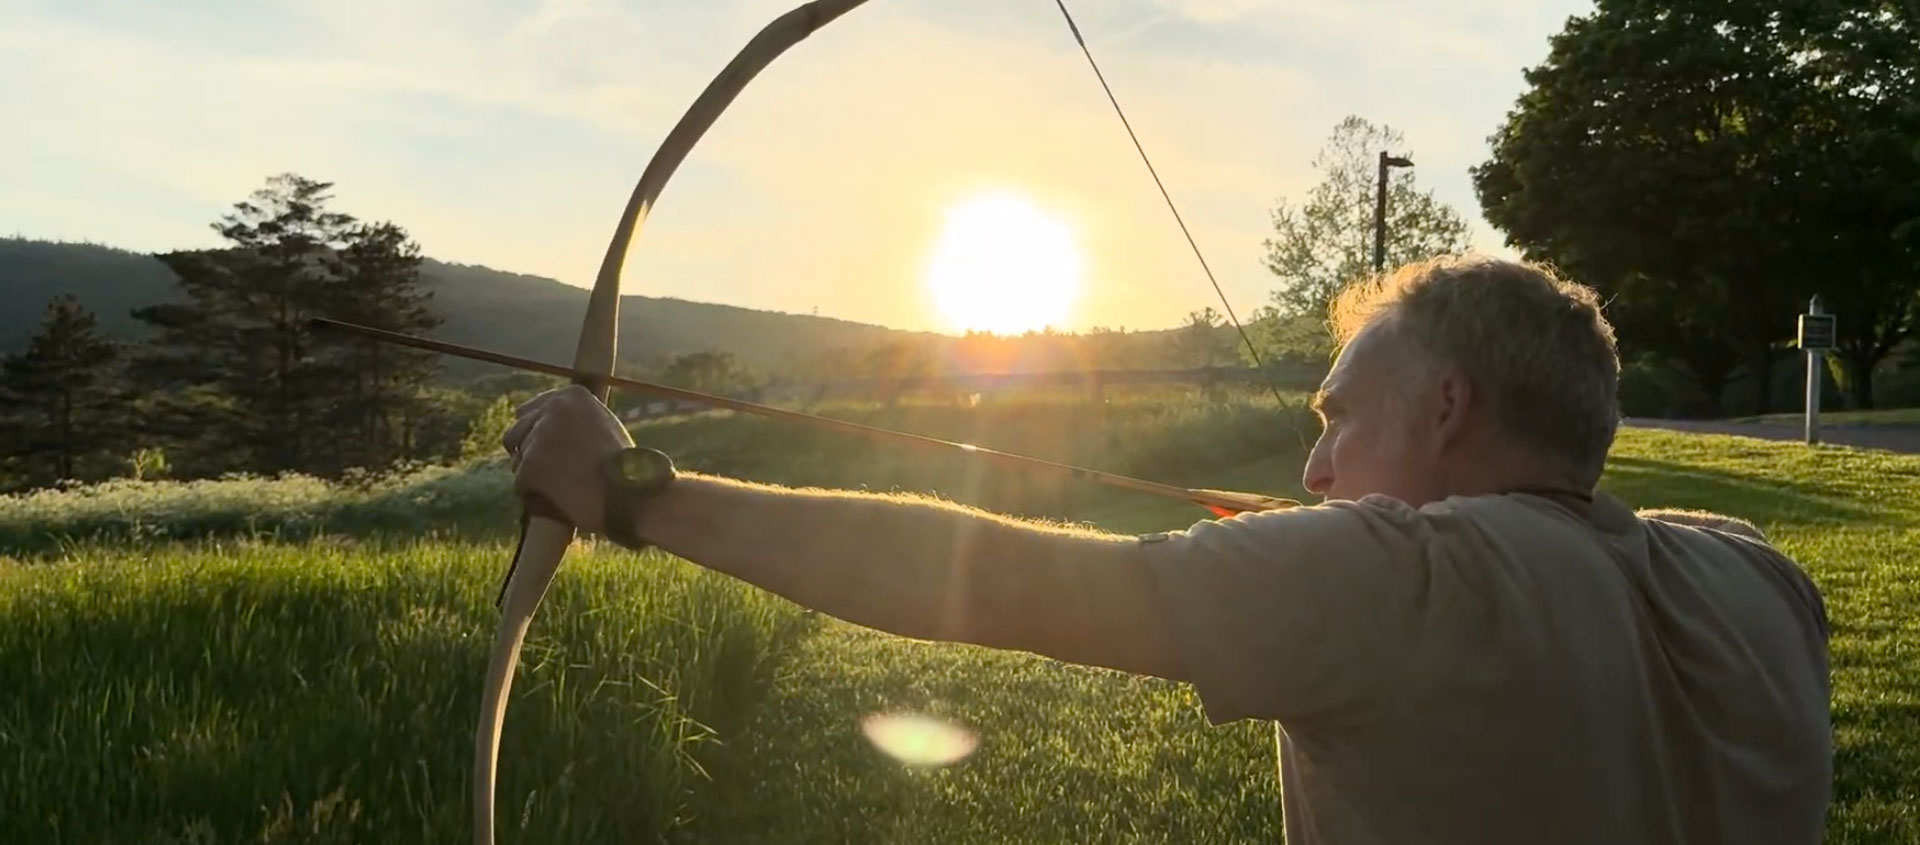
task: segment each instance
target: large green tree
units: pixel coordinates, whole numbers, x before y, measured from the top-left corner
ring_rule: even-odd
[[[1267,267],[1281,282],[1272,293],[1272,304],[1280,317],[1310,316],[1323,318],[1333,296],[1345,285],[1372,275],[1379,152],[1402,155],[1408,152],[1403,135],[1389,126],[1378,125],[1352,115],[1339,122],[1312,164],[1322,177],[1301,202],[1282,201],[1271,213],[1273,234],[1264,241]],[[1394,168],[1388,178],[1385,257],[1388,268],[1442,254],[1457,253],[1468,248],[1467,223],[1463,216],[1429,191],[1420,191],[1412,169]]]
[[[431,399],[430,383],[438,372],[439,360],[433,354],[360,338],[342,338],[325,350],[322,361],[336,387],[327,408],[327,428],[338,436],[332,438],[328,463],[338,466],[379,467],[423,456],[422,429],[445,426],[436,416],[445,412],[446,404]],[[356,225],[347,231],[339,252],[339,276],[328,288],[327,312],[340,319],[399,332],[425,334],[443,323],[431,307],[431,293],[420,287],[421,252],[402,227],[389,223]]]
[[[0,360],[0,403],[4,403],[4,415],[0,417],[0,458],[14,469],[16,483],[39,487],[67,479],[91,479],[107,474],[116,457],[130,453],[124,438],[122,398],[118,389],[120,348],[101,334],[93,314],[70,295],[60,295],[47,304],[39,331],[33,336],[25,350]]]
[[[133,312],[156,330],[137,361],[137,372],[153,397],[155,432],[179,443],[193,473],[245,470],[264,472],[299,471],[331,476],[351,466],[381,466],[407,449],[420,409],[415,401],[433,365],[416,353],[311,330],[308,319],[323,315],[396,330],[421,331],[438,324],[418,286],[419,253],[402,229],[392,224],[363,224],[328,207],[332,184],[282,173],[212,225],[228,243],[220,248],[166,253],[156,256],[178,276],[182,298]]]
[[[169,403],[159,414],[164,433],[192,442],[186,451],[198,454],[197,467],[210,472],[241,469],[271,472],[306,469],[316,449],[330,389],[326,369],[307,353],[313,342],[306,320],[323,313],[331,292],[325,288],[342,274],[338,252],[355,221],[348,215],[328,210],[330,184],[282,173],[211,225],[229,244],[222,248],[164,253],[155,256],[176,274],[184,299],[135,310],[133,315],[156,330],[135,364],[145,385],[168,396],[193,397],[193,402]]]
[[[1492,158],[1472,170],[1484,215],[1532,258],[1546,259],[1605,293],[1628,354],[1649,353],[1681,361],[1710,395],[1718,396],[1741,362],[1755,378],[1757,407],[1767,409],[1771,367],[1784,351],[1796,309],[1815,291],[1845,292],[1850,307],[1876,325],[1873,346],[1911,331],[1913,251],[1910,232],[1900,245],[1899,226],[1913,217],[1913,36],[1911,8],[1817,0],[1755,5],[1688,0],[1602,0],[1593,13],[1570,19],[1541,65],[1526,71],[1529,87],[1492,137]],[[1871,241],[1874,256],[1853,255]]]
[[[1843,321],[1836,350],[1844,386],[1856,406],[1870,409],[1875,403],[1873,371],[1920,327],[1920,3],[1883,2],[1808,3],[1789,19],[1793,62],[1800,68],[1802,85],[1796,146],[1806,167],[1798,179],[1795,206],[1803,213],[1794,244],[1816,290]]]

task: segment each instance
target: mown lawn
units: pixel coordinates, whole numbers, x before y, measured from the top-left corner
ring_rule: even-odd
[[[967,647],[905,642],[830,621],[783,670],[770,702],[728,751],[741,754],[719,787],[732,799],[708,825],[724,841],[784,841],[778,830],[806,830],[820,841],[927,841],[932,830],[942,842],[1278,841],[1280,826],[1271,729],[1260,724],[1208,727],[1193,696],[1181,686]],[[1706,508],[1753,518],[1781,548],[1805,564],[1823,592],[1831,618],[1837,777],[1827,842],[1920,843],[1920,602],[1920,457],[1630,429],[1623,433],[1604,487],[1633,506]],[[980,732],[980,748],[962,764],[938,771],[907,771],[865,745],[854,720],[860,714],[890,708],[938,712]],[[1183,525],[1192,514],[1128,501],[1128,531]],[[1240,488],[1256,487],[1265,467],[1254,465],[1237,472]],[[1285,493],[1292,478],[1275,476],[1265,491]]]
[[[1840,425],[1920,425],[1920,408],[1901,408],[1855,411],[1823,410],[1819,419],[1823,424]],[[1744,417],[1735,420],[1792,425],[1802,424],[1805,412],[1786,412]]]
[[[503,842],[938,842],[1278,841],[1279,821],[1270,727],[1253,723],[1210,729],[1186,687],[1019,655],[900,640],[812,616],[676,561],[603,552],[574,558],[548,598],[509,717],[501,797]],[[311,540],[297,544],[258,542],[83,545],[0,569],[0,842],[448,842],[466,838],[467,765],[502,543]],[[1828,842],[1920,842],[1920,571],[1920,458],[1732,438],[1627,430],[1605,485],[1634,506],[1706,507],[1751,518],[1808,568],[1824,593],[1833,622],[1834,704],[1840,758]],[[862,716],[893,711],[933,712],[973,731],[981,743],[970,757],[944,768],[910,769],[875,751],[858,730]],[[1085,499],[1075,516],[1128,533],[1183,526],[1198,513],[1137,498]],[[1296,495],[1297,461],[1253,462],[1188,482]]]

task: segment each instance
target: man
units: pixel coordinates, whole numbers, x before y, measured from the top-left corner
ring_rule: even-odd
[[[1284,809],[1290,843],[1817,843],[1832,780],[1824,606],[1809,579],[1749,524],[1708,514],[1667,511],[1650,520],[1595,489],[1616,430],[1617,352],[1593,291],[1532,265],[1477,257],[1424,261],[1344,292],[1331,315],[1341,351],[1314,403],[1325,427],[1307,462],[1304,483],[1324,504],[1209,521],[1169,534],[1129,537],[1025,523],[916,497],[775,488],[689,474],[645,483],[639,491],[601,481],[608,455],[631,445],[624,428],[583,390],[555,391],[529,402],[505,439],[523,496],[549,501],[583,529],[652,544],[839,618],[908,637],[979,644],[1193,683],[1212,722],[1269,718],[1282,724]]]

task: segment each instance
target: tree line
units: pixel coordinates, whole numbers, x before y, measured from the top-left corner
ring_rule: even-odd
[[[497,452],[497,434],[511,421],[513,404],[560,381],[524,372],[493,373],[457,383],[445,378],[433,354],[310,329],[310,318],[327,317],[399,332],[427,334],[443,323],[421,281],[421,249],[398,223],[363,221],[331,207],[333,183],[281,173],[212,223],[221,246],[156,254],[176,278],[176,296],[130,312],[147,330],[139,341],[113,340],[71,294],[53,298],[27,348],[0,361],[0,492],[103,479],[298,473],[325,478]],[[957,338],[910,337],[794,357],[783,372],[760,372],[721,348],[619,362],[619,371],[675,386],[755,400],[770,388],[861,380],[899,382],[951,373],[1070,367],[1208,367],[1238,362],[1231,348],[1195,339],[1191,330],[1165,333],[1100,328],[1081,335],[1048,330],[1015,337],[973,333]],[[623,414],[644,408],[645,398],[617,395],[612,406]]]
[[[1920,5],[1890,0],[1779,0],[1769,3],[1603,0],[1553,38],[1546,61],[1526,72],[1529,87],[1490,138],[1491,157],[1471,172],[1486,219],[1506,232],[1508,242],[1598,288],[1609,301],[1624,352],[1679,369],[1711,403],[1739,379],[1750,410],[1767,412],[1799,386],[1791,365],[1794,318],[1817,293],[1838,317],[1837,375],[1851,405],[1869,409],[1878,403],[1875,371],[1912,337],[1920,310]]]
[[[1920,8],[1911,3],[1799,0],[1752,5],[1688,0],[1601,0],[1551,39],[1547,59],[1526,71],[1527,88],[1488,139],[1489,157],[1469,171],[1482,213],[1525,258],[1544,261],[1602,292],[1624,356],[1622,403],[1629,414],[1710,414],[1791,408],[1799,390],[1792,321],[1815,293],[1840,317],[1835,381],[1850,406],[1869,409],[1885,399],[1884,376],[1910,401],[1920,398],[1914,336],[1920,317]],[[419,280],[420,249],[393,223],[367,223],[328,208],[330,184],[283,174],[213,224],[225,246],[158,255],[179,279],[180,298],[134,311],[152,336],[134,345],[111,343],[71,298],[50,303],[39,336],[0,367],[0,486],[122,474],[298,471],[324,476],[491,449],[485,434],[511,415],[507,397],[553,384],[546,377],[500,373],[457,386],[437,382],[435,361],[426,354],[311,333],[305,319],[324,315],[404,332],[428,332],[441,322]],[[1172,332],[1093,331],[907,338],[792,357],[783,372],[757,372],[719,348],[621,364],[621,370],[692,389],[751,397],[772,386],[1032,369],[1193,367],[1325,365],[1333,352],[1324,324],[1326,304],[1344,286],[1371,275],[1376,154],[1413,152],[1399,131],[1355,116],[1338,123],[1313,165],[1322,177],[1302,198],[1272,208],[1264,262],[1276,283],[1267,302],[1244,320],[1251,350],[1220,312],[1205,307]],[[1418,168],[1391,171],[1387,188],[1387,266],[1469,248],[1466,218],[1416,183]]]
[[[1625,360],[1621,398],[1629,413],[1705,415],[1795,408],[1803,376],[1794,342],[1795,319],[1816,293],[1840,323],[1832,367],[1846,404],[1865,409],[1884,402],[1876,375],[1901,377],[1895,401],[1917,401],[1914,333],[1920,322],[1920,5],[1892,1],[1778,0],[1766,4],[1699,0],[1599,0],[1591,12],[1568,20],[1541,64],[1526,71],[1527,88],[1488,138],[1489,157],[1469,171],[1482,214],[1524,258],[1546,262],[1602,293]],[[1314,164],[1323,179],[1298,202],[1282,202],[1273,212],[1266,264],[1280,282],[1269,303],[1248,321],[1268,355],[1310,357],[1331,354],[1320,322],[1333,292],[1370,274],[1376,154],[1408,152],[1398,131],[1351,116],[1337,126]],[[1389,181],[1387,266],[1468,248],[1465,220],[1414,183],[1417,169],[1393,171]]]
[[[406,332],[426,332],[441,323],[419,281],[420,250],[402,227],[390,222],[367,222],[328,208],[332,184],[282,173],[211,225],[225,243],[217,248],[168,252],[155,256],[178,277],[178,297],[132,311],[150,331],[138,344],[111,341],[71,295],[51,301],[36,337],[0,369],[5,451],[0,478],[11,488],[41,486],[61,480],[170,474],[194,478],[238,472],[272,474],[290,471],[335,478],[350,470],[442,457],[459,446],[464,416],[431,386],[437,364],[428,354],[312,332],[307,320],[321,315]]]

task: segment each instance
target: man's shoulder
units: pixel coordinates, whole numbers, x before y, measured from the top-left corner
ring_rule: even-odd
[[[1454,497],[1417,506],[1394,496],[1375,493],[1352,499],[1338,499],[1283,509],[1245,513],[1198,522],[1187,529],[1139,535],[1141,542],[1151,544],[1218,541],[1229,537],[1283,541],[1310,537],[1328,540],[1351,534],[1374,542],[1387,541],[1410,548],[1445,541],[1457,535],[1479,538],[1504,526],[1526,527],[1541,524],[1540,514],[1504,501],[1505,497]]]
[[[1684,556],[1726,562],[1737,562],[1738,570],[1750,580],[1768,584],[1774,590],[1791,596],[1801,602],[1825,637],[1829,623],[1823,598],[1813,577],[1800,562],[1765,538],[1765,534],[1748,522],[1714,514],[1694,515],[1679,519],[1659,514],[1648,515],[1643,512],[1645,529],[1655,545],[1666,553],[1664,557]]]
[[[1310,550],[1313,555],[1292,560],[1303,565],[1336,561],[1357,555],[1403,557],[1416,551],[1426,538],[1425,517],[1419,510],[1389,496],[1370,495],[1357,500],[1335,500],[1280,509],[1245,513],[1197,522],[1184,529],[1135,535],[1136,541],[1154,557],[1180,557],[1237,556],[1249,559],[1269,559]]]
[[[1718,533],[1737,535],[1764,542],[1768,539],[1762,530],[1752,522],[1743,518],[1699,509],[1669,508],[1654,508],[1637,510],[1635,515],[1643,520],[1672,525],[1679,525],[1710,530]]]

